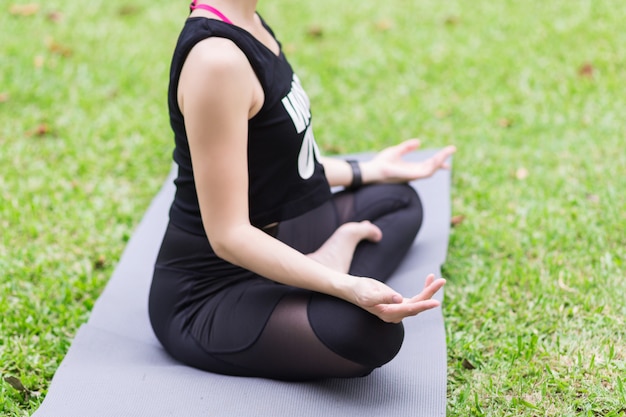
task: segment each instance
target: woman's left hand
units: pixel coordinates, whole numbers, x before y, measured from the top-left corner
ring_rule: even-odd
[[[405,318],[419,314],[423,312],[440,306],[440,301],[432,297],[445,285],[446,280],[441,278],[435,279],[435,274],[429,274],[426,279],[424,289],[418,294],[411,298],[403,298],[398,302],[384,302],[372,305],[366,301],[361,303],[360,306],[371,313],[377,316],[383,321],[393,323],[399,323]],[[364,285],[373,283],[363,282]],[[379,286],[384,284],[378,282]]]
[[[390,183],[395,183],[406,182],[418,179],[427,178],[431,176],[440,169],[450,169],[447,161],[450,156],[456,152],[456,147],[452,146],[447,146],[428,159],[418,162],[406,161],[402,159],[404,155],[417,149],[420,145],[420,141],[416,139],[409,139],[397,145],[389,147],[380,152],[371,160],[365,163],[368,167],[363,166],[363,175],[369,177],[367,182]]]

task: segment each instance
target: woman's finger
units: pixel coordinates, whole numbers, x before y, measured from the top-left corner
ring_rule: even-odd
[[[418,294],[410,299],[412,301],[417,302],[430,299],[446,284],[446,279],[440,278],[426,284],[425,288]]]
[[[435,275],[432,273],[426,277],[425,283],[425,287],[426,287],[430,285],[434,282],[435,278]]]
[[[406,302],[401,304],[383,305],[376,306],[372,312],[384,321],[397,323],[401,321],[405,318],[415,316],[423,312],[439,306],[440,302],[437,300],[430,299],[416,302]]]
[[[419,148],[420,144],[421,144],[419,140],[420,139],[409,139],[405,141],[400,144],[402,150],[402,154],[404,154]]]

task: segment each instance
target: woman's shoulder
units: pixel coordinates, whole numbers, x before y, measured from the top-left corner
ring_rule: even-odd
[[[234,42],[226,38],[215,37],[211,37],[200,41],[194,45],[190,51],[185,64],[187,67],[192,66],[203,72],[208,76],[217,76],[222,77],[235,76],[243,71],[247,72],[249,65],[246,55],[241,50]]]
[[[211,37],[198,42],[190,51],[182,70],[179,85],[179,102],[188,101],[195,97],[203,105],[212,105],[214,111],[228,107],[227,103],[238,103],[246,106],[246,112],[250,104],[241,98],[248,97],[253,97],[254,83],[256,79],[245,55],[233,42],[228,39],[216,37]]]
[[[241,63],[241,61],[246,62],[246,58],[245,55],[239,47],[230,39],[222,37],[208,37],[196,43],[190,52],[190,56],[193,55],[203,63],[215,65],[231,65]]]

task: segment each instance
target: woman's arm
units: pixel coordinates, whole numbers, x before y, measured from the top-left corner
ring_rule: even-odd
[[[196,186],[203,223],[210,242],[217,255],[230,262],[281,283],[333,295],[360,306],[387,321],[398,321],[439,304],[430,298],[443,284],[443,279],[429,284],[420,297],[406,299],[383,283],[372,279],[352,276],[332,270],[266,234],[250,224],[248,208],[247,135],[248,120],[262,104],[262,91],[254,73],[242,52],[226,39],[208,39],[197,44],[191,51],[183,68],[179,85],[179,104],[184,114]]]
[[[211,244],[217,255],[228,261],[283,283],[313,290],[340,295],[339,275],[323,268],[317,263],[269,236],[249,223],[247,146],[248,120],[257,103],[258,82],[244,54],[229,41],[224,39],[209,39],[198,44],[191,51],[182,70],[179,86],[179,101],[184,115],[192,160],[193,171],[204,228]]]
[[[405,182],[430,177],[438,170],[448,168],[446,161],[457,149],[453,146],[447,146],[427,160],[419,162],[411,162],[403,160],[402,156],[417,149],[421,144],[417,139],[411,139],[385,149],[376,155],[372,160],[359,163],[363,184],[372,183],[382,183]],[[321,162],[324,166],[327,178],[331,186],[348,186],[352,183],[353,175],[352,169],[346,161],[336,158],[322,157]]]

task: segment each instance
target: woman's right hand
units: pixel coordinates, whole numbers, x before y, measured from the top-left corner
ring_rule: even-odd
[[[446,282],[444,278],[435,279],[434,273],[427,276],[424,289],[418,294],[410,298],[405,298],[385,284],[374,279],[362,277],[356,277],[352,288],[354,295],[355,304],[378,317],[385,322],[398,323],[407,317],[414,316],[422,312],[439,306],[440,302],[432,298],[436,292],[444,286]]]

